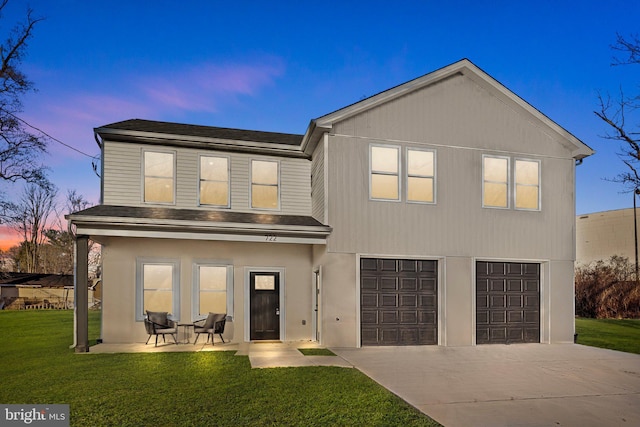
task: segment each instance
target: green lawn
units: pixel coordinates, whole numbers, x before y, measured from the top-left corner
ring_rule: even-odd
[[[36,404],[65,403],[70,405],[72,426],[239,426],[282,425],[299,426],[330,425],[427,426],[439,425],[381,387],[357,370],[333,367],[282,368],[252,370],[247,356],[236,356],[229,352],[119,354],[75,354],[68,346],[72,343],[73,314],[68,311],[0,311],[0,403]],[[99,313],[90,311],[90,339],[93,343],[98,336]]]
[[[300,351],[303,355],[308,356],[337,356],[331,350],[324,348],[299,348],[298,351]]]
[[[597,319],[577,318],[575,321],[578,338],[577,342],[581,344],[627,352],[640,354],[640,319]]]

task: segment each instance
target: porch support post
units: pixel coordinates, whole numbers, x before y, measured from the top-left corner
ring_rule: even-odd
[[[80,353],[89,352],[88,335],[88,236],[82,235],[76,237],[76,254],[74,298],[75,302],[76,340],[75,352]]]

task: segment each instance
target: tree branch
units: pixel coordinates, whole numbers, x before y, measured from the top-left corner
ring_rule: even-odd
[[[611,49],[615,51],[624,53],[629,56],[625,59],[621,59],[615,56],[611,65],[616,66],[623,65],[636,64],[640,63],[640,40],[637,34],[632,35],[627,39],[618,33],[616,35],[616,44],[611,45]]]

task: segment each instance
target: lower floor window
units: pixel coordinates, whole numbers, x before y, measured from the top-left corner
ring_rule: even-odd
[[[194,276],[193,313],[195,319],[206,317],[210,312],[215,313],[225,313],[232,316],[233,299],[233,267],[230,265],[200,262],[194,265]]]
[[[166,312],[171,314],[174,320],[178,319],[180,306],[179,297],[179,263],[177,260],[159,259],[143,259],[141,258],[137,260],[136,283],[136,320],[143,320],[147,311]]]

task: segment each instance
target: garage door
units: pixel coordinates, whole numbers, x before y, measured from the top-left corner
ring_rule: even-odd
[[[540,265],[532,263],[477,262],[476,269],[476,344],[505,343],[519,343],[540,342]]]
[[[360,267],[361,283],[361,345],[410,345],[437,344],[437,261],[390,259],[362,258]]]

